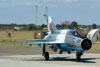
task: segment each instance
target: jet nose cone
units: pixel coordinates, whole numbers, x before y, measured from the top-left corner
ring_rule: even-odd
[[[92,42],[88,39],[84,39],[82,42],[81,47],[85,50],[89,50],[92,46]]]

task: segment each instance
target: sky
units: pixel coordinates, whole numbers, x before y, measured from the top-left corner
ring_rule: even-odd
[[[45,7],[47,6],[48,8],[47,13],[48,11],[48,15],[50,15],[52,17],[53,21],[55,24],[59,24],[63,21],[77,21],[79,25],[80,24],[88,25],[91,24],[95,24],[100,25],[100,0],[0,0],[0,24],[9,24],[14,23],[19,24],[38,24],[36,25],[46,24],[46,20],[44,16],[42,15],[46,13],[46,11]],[[37,23],[36,22],[36,10],[35,6],[37,5]]]

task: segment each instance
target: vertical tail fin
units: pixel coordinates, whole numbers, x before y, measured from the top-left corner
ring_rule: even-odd
[[[49,15],[48,17],[48,30],[50,33],[54,33],[57,29],[53,22],[51,17]]]

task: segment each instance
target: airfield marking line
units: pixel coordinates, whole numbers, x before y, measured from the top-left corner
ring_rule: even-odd
[[[9,54],[7,53],[0,53],[1,54]]]
[[[14,54],[4,53],[0,53],[1,55],[5,54],[4,55],[16,56],[20,56],[22,54]]]
[[[8,54],[11,56],[21,56],[21,54]]]

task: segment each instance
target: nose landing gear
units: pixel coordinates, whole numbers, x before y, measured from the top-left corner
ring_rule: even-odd
[[[81,54],[82,55],[84,54],[82,52],[78,52],[77,54],[76,52],[76,58],[77,62],[80,62],[81,58]]]

